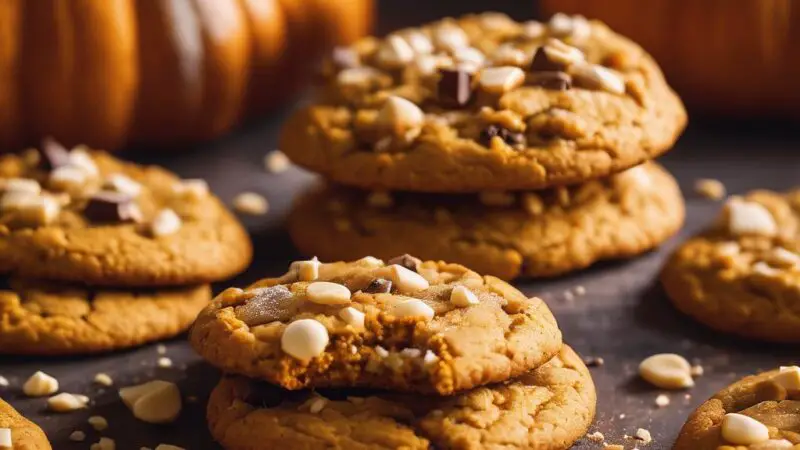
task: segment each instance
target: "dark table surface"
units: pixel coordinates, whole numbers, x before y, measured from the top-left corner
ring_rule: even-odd
[[[545,297],[557,317],[567,342],[586,357],[604,357],[605,365],[591,369],[599,394],[597,419],[591,429],[603,432],[610,443],[624,443],[629,450],[635,444],[622,438],[640,427],[651,430],[654,440],[647,448],[668,449],[690,411],[717,390],[741,376],[783,364],[800,362],[799,347],[758,344],[713,333],[679,314],[671,306],[657,282],[657,273],[664,259],[677,244],[707,224],[719,209],[719,203],[693,196],[692,183],[699,177],[714,177],[724,182],[732,194],[755,188],[785,189],[800,184],[800,136],[788,125],[694,122],[674,150],[660,160],[679,180],[687,198],[688,221],[682,232],[659,250],[625,262],[601,263],[586,271],[554,280],[521,281],[516,283],[525,293]],[[216,448],[207,432],[204,417],[205,398],[220,375],[197,358],[182,338],[166,343],[168,356],[175,362],[171,369],[158,368],[156,345],[104,356],[54,359],[0,358],[0,374],[11,380],[11,387],[0,389],[0,395],[44,428],[56,449],[85,449],[100,436],[85,423],[89,415],[104,415],[111,425],[104,434],[117,440],[117,450],[127,450],[169,442],[191,450]],[[296,169],[280,174],[265,174],[261,157],[276,146],[276,135],[285,111],[190,154],[136,156],[139,161],[163,164],[185,177],[203,177],[225,201],[241,191],[251,190],[265,194],[272,208],[267,217],[244,218],[257,250],[253,266],[235,281],[217,286],[242,285],[266,275],[282,273],[290,261],[298,257],[281,225],[294,195],[314,180],[313,176]],[[155,426],[136,421],[118,399],[116,388],[102,389],[90,382],[97,372],[110,373],[118,387],[157,378],[177,381],[185,397],[197,396],[196,402],[186,402],[180,419],[171,426]],[[641,359],[659,352],[676,352],[702,364],[706,371],[695,387],[684,392],[667,392],[672,404],[658,409],[653,400],[662,392],[641,382],[635,372]],[[26,399],[20,392],[21,383],[36,370],[43,370],[59,379],[62,391],[90,395],[92,408],[68,414],[46,413],[44,399]],[[380,27],[385,30],[397,26],[396,17],[414,24],[410,8],[403,13],[390,1]],[[587,294],[568,301],[563,292],[582,284]],[[86,443],[70,443],[68,435],[78,428],[88,434]],[[442,12],[422,8],[416,13],[434,18]],[[596,444],[581,439],[575,448],[599,448]]]

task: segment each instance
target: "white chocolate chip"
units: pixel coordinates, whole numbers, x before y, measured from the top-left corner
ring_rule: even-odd
[[[182,226],[182,221],[178,215],[171,209],[163,209],[156,215],[150,225],[151,234],[156,237],[171,235],[179,231]]]
[[[81,442],[85,441],[86,438],[86,434],[82,431],[78,430],[74,430],[69,436],[69,440],[75,442]],[[2,445],[0,445],[0,448],[2,448]]]
[[[269,206],[267,199],[263,196],[257,193],[251,192],[243,192],[234,197],[233,202],[234,209],[243,214],[258,216],[266,214],[268,212]]]
[[[450,302],[454,305],[458,307],[466,307],[479,304],[479,300],[476,295],[465,286],[455,286],[451,292],[450,298]]]
[[[793,252],[782,247],[777,247],[772,250],[769,256],[770,261],[782,266],[789,266],[800,265],[800,254]]]
[[[704,369],[702,365],[696,364],[691,367],[690,371],[690,375],[694,378],[700,377],[704,375]]]
[[[184,198],[195,200],[200,200],[206,198],[209,194],[210,190],[206,181],[202,179],[186,179],[181,181],[173,186],[173,192],[177,195]]]
[[[462,63],[466,63],[471,65],[475,67],[479,67],[483,65],[485,61],[485,55],[479,50],[473,47],[465,47],[457,50],[453,52],[453,57],[457,62]]]
[[[91,445],[89,450],[116,450],[116,444],[114,440],[106,437],[101,437],[98,442]]]
[[[267,172],[272,173],[280,173],[284,172],[289,169],[291,163],[288,157],[282,152],[278,150],[275,150],[268,153],[264,158],[264,165]]]
[[[159,355],[163,355],[166,354],[167,350],[167,347],[163,344],[158,344],[156,347],[156,351]],[[236,291],[239,293],[244,292],[241,290]],[[228,288],[231,289],[238,289],[236,288]]]
[[[426,289],[430,286],[428,281],[419,274],[402,266],[394,264],[379,270],[381,275],[390,280],[398,291],[402,293],[411,293]]]
[[[657,354],[647,358],[640,363],[639,370],[640,376],[648,382],[657,387],[665,389],[683,389],[693,386],[694,382],[691,376],[691,367],[688,361],[680,355],[674,354]]]
[[[411,63],[414,70],[424,76],[435,74],[439,68],[449,67],[453,65],[453,61],[449,56],[443,55],[422,55],[418,57]]]
[[[316,397],[312,399],[309,405],[309,412],[313,414],[317,414],[321,412],[327,404],[328,400],[323,397]]]
[[[294,358],[301,360],[309,360],[320,355],[324,352],[329,340],[329,335],[324,325],[317,321],[312,319],[300,319],[289,324],[286,328],[281,338],[281,346],[283,351]]]
[[[732,241],[719,243],[715,248],[717,254],[721,256],[730,257],[737,255],[741,252],[741,247],[739,243]]]
[[[374,80],[381,75],[381,72],[374,68],[370,67],[357,67],[355,68],[350,68],[340,71],[337,75],[337,83],[343,86],[362,86],[370,84]]]
[[[499,94],[507,92],[521,85],[525,79],[525,74],[523,70],[518,67],[508,66],[494,67],[484,68],[480,73],[479,84],[485,91]]]
[[[585,61],[585,55],[581,50],[565,43],[557,39],[548,39],[545,46],[543,48],[549,59],[566,66],[570,66],[582,63]]]
[[[552,16],[548,24],[549,30],[552,35],[579,41],[588,38],[591,34],[591,26],[587,19],[580,15],[570,16],[562,13],[558,13]]]
[[[109,427],[108,422],[106,418],[102,416],[90,416],[87,420],[88,424],[96,431],[104,431]]]
[[[377,53],[376,58],[379,64],[386,67],[393,68],[400,67],[412,61],[415,55],[414,51],[407,41],[397,35],[390,35],[380,47]]]
[[[85,396],[68,393],[61,393],[47,399],[47,403],[48,409],[55,412],[63,413],[85,408],[88,404],[89,398]]]
[[[21,223],[28,226],[39,226],[51,223],[59,214],[61,209],[61,205],[55,197],[49,196],[40,196],[28,193],[16,192],[6,192],[0,201],[0,208],[5,212],[15,212],[17,220]]]
[[[419,133],[424,120],[424,114],[422,110],[412,102],[404,98],[396,96],[389,96],[378,114],[377,121],[383,129],[393,132],[397,136],[405,137],[410,135],[414,136]]]
[[[68,165],[76,167],[82,170],[90,177],[96,177],[100,174],[97,166],[89,152],[88,148],[84,146],[77,146],[70,151]]]
[[[721,435],[727,442],[738,445],[747,445],[759,443],[769,440],[769,429],[762,423],[748,416],[736,413],[727,413],[723,419],[721,429]]]
[[[440,25],[433,30],[433,42],[438,49],[445,51],[453,52],[469,45],[469,40],[465,32],[457,26],[453,25]]]
[[[142,185],[124,174],[111,174],[106,180],[104,184],[105,187],[116,192],[122,193],[134,197],[138,197],[142,191]]]
[[[365,324],[365,314],[357,309],[348,306],[339,311],[339,317],[343,320],[349,325],[357,329],[363,329]]]
[[[770,266],[766,262],[760,261],[752,265],[752,273],[767,277],[777,277],[781,275],[781,271]]]
[[[566,14],[562,13],[555,13],[550,19],[548,23],[549,30],[552,34],[560,36],[564,36],[569,34],[572,30],[572,26],[573,22],[571,17]]]
[[[182,406],[180,391],[174,383],[160,380],[155,380],[139,385],[126,387],[119,390],[119,394],[122,400],[137,419],[149,423],[160,424],[173,422],[179,416]]]
[[[412,348],[406,348],[401,351],[400,352],[400,356],[407,358],[414,359],[420,358],[422,356],[422,352],[420,349]]]
[[[420,299],[409,299],[396,304],[392,309],[392,314],[398,318],[421,317],[426,321],[430,321],[434,317],[435,313],[433,309]]]
[[[161,368],[167,368],[172,367],[173,363],[171,359],[167,357],[159,357],[157,361],[157,366]]]
[[[375,347],[375,352],[379,358],[387,358],[389,355],[389,351],[383,347],[379,345]]]
[[[670,400],[669,397],[664,394],[660,394],[656,397],[655,402],[655,404],[660,408],[666,407],[670,404]]]
[[[758,443],[752,444],[748,447],[748,450],[793,450],[794,446],[791,442],[785,439],[771,439],[766,441]]]
[[[372,207],[377,208],[387,208],[391,207],[394,203],[393,199],[390,193],[385,191],[374,191],[368,195],[367,200],[367,204]]]
[[[789,390],[800,390],[800,367],[796,366],[783,366],[779,368],[779,373],[773,376],[770,380]]]
[[[580,63],[571,65],[569,71],[577,83],[590,89],[604,90],[613,94],[621,95],[625,93],[626,88],[624,79],[616,72],[610,69],[595,64],[585,63]]]
[[[492,56],[492,62],[496,65],[500,65],[521,66],[526,63],[527,59],[525,52],[510,44],[502,44],[496,48]]]
[[[726,196],[726,187],[720,180],[705,178],[696,180],[694,184],[694,188],[695,192],[704,197],[713,200],[720,200]]]
[[[14,449],[12,438],[12,434],[10,428],[0,428],[0,449],[7,450],[5,449],[12,450]]]
[[[51,395],[58,391],[59,387],[58,381],[53,377],[41,371],[36,371],[23,385],[23,393],[30,397],[38,397]]]
[[[111,377],[107,374],[105,373],[99,373],[97,374],[96,374],[93,381],[97,384],[104,386],[111,386],[113,385],[113,381]]]
[[[382,260],[373,256],[365,256],[356,261],[355,260],[355,264],[360,266],[372,268],[379,268],[384,266],[385,264]]]
[[[645,444],[651,443],[652,439],[651,433],[647,430],[642,428],[638,428],[635,433],[635,438],[641,441]]]
[[[761,235],[771,237],[777,234],[777,225],[771,213],[761,204],[744,200],[740,198],[732,198],[725,204],[725,212],[727,215],[727,222],[729,231],[734,235],[753,234]]]
[[[317,258],[313,256],[312,260],[298,261],[293,262],[290,266],[289,272],[296,275],[298,281],[311,281],[316,280],[319,276],[319,269],[321,264]]]
[[[346,286],[336,283],[324,281],[317,281],[309,284],[306,289],[306,296],[311,302],[324,305],[340,305],[350,303],[351,299],[351,292]]]
[[[2,376],[0,376],[0,387],[5,387],[9,386],[9,382],[8,379]]]
[[[6,192],[16,192],[33,194],[37,194],[41,193],[41,187],[38,181],[32,179],[18,178],[10,178],[6,179],[0,179],[0,190]]]
[[[504,191],[484,191],[479,194],[479,201],[486,206],[499,207],[505,207],[513,205],[515,201],[515,194]]]
[[[541,22],[535,21],[527,21],[522,24],[523,36],[528,39],[536,39],[540,38],[544,35],[546,30],[545,26]]]
[[[423,364],[427,367],[432,365],[439,361],[439,357],[433,352],[431,350],[427,350],[423,358]]]
[[[418,30],[410,30],[403,33],[403,37],[417,55],[423,55],[432,53],[434,48],[432,42],[425,34]]]
[[[83,189],[87,182],[88,176],[84,171],[76,167],[67,165],[59,167],[53,170],[49,176],[48,181],[48,185],[52,190],[68,192],[79,192]]]

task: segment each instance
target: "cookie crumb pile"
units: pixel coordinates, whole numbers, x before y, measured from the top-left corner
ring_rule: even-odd
[[[678,231],[684,220],[684,201],[673,177],[650,160],[672,147],[687,121],[682,104],[666,83],[657,65],[640,47],[597,22],[578,16],[556,15],[548,22],[516,22],[503,14],[485,13],[395,31],[384,38],[366,38],[346,48],[336,49],[326,63],[317,100],[290,118],[282,132],[281,149],[294,163],[321,174],[332,183],[311,191],[296,202],[287,225],[294,242],[304,253],[328,260],[351,260],[368,253],[383,258],[407,251],[427,259],[452,261],[507,280],[523,276],[542,277],[559,275],[584,268],[600,260],[632,257],[658,246]]]
[[[470,436],[480,435],[485,445],[507,448],[567,448],[585,434],[594,417],[596,396],[591,376],[581,358],[563,343],[556,321],[541,298],[529,298],[498,278],[480,275],[460,265],[422,260],[407,254],[386,261],[370,256],[350,262],[323,263],[316,258],[293,262],[283,276],[261,280],[245,289],[231,288],[224,291],[199,315],[189,337],[197,353],[226,373],[212,394],[207,414],[212,434],[227,450],[251,448],[254,441],[264,448],[453,448],[469,448]],[[310,435],[304,430],[310,425],[330,427],[325,433]]]

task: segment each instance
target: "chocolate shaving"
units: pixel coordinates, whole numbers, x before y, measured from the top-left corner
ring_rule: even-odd
[[[480,135],[480,143],[486,147],[490,147],[492,138],[499,137],[508,145],[516,148],[524,146],[526,140],[523,133],[514,132],[499,126],[492,124],[482,131]]]
[[[115,222],[141,222],[142,219],[141,212],[130,196],[123,194],[112,192],[100,192],[93,195],[89,200],[84,210],[84,215],[92,222],[102,223]]]
[[[439,102],[446,107],[457,108],[465,106],[470,102],[473,93],[472,82],[473,75],[465,70],[440,69],[439,72],[441,76],[437,85]]]
[[[408,254],[405,254],[388,260],[387,265],[399,265],[415,272],[418,270],[418,266],[423,262],[419,259]]]

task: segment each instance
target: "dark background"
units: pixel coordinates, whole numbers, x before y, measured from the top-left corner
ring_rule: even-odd
[[[631,450],[635,443],[622,437],[641,427],[651,430],[655,441],[645,448],[668,449],[689,412],[712,393],[742,375],[800,361],[798,347],[754,343],[715,334],[677,313],[669,303],[655,279],[663,260],[677,244],[709,223],[719,208],[719,203],[698,198],[692,191],[694,180],[704,176],[722,180],[733,194],[756,188],[787,189],[800,183],[800,139],[793,124],[764,119],[730,122],[692,116],[689,128],[674,150],[660,160],[679,180],[687,198],[687,224],[682,233],[659,250],[627,262],[602,263],[582,273],[547,281],[524,280],[516,284],[527,293],[544,297],[555,312],[567,342],[586,357],[603,357],[606,365],[592,369],[599,393],[597,421],[590,431],[600,430],[610,443],[619,443]],[[85,423],[88,416],[97,414],[107,416],[111,428],[102,434],[116,439],[119,450],[170,443],[192,450],[217,448],[208,435],[204,419],[204,400],[219,374],[198,360],[181,338],[168,343],[168,355],[176,365],[170,369],[155,368],[158,356],[154,345],[116,354],[89,358],[60,358],[56,359],[0,358],[0,373],[13,383],[0,394],[46,430],[56,449],[85,449],[100,436]],[[289,109],[251,124],[231,136],[184,153],[135,156],[140,161],[165,165],[185,177],[203,177],[226,202],[241,191],[252,190],[266,195],[272,207],[268,216],[243,219],[252,235],[257,256],[251,269],[234,281],[216,286],[242,285],[269,274],[282,273],[290,261],[299,258],[281,225],[293,197],[314,177],[297,169],[274,175],[263,172],[262,155],[276,147],[278,129]],[[109,372],[119,386],[159,378],[178,381],[185,396],[198,396],[198,402],[186,402],[179,422],[169,426],[153,426],[136,421],[118,399],[115,388],[103,390],[90,383],[96,372]],[[434,19],[488,8],[507,12],[519,20],[532,17],[532,3],[523,1],[384,1],[380,2],[378,33]],[[660,391],[641,382],[635,374],[639,361],[657,352],[676,352],[702,364],[706,373],[690,391],[667,393],[673,403],[663,409],[653,403]],[[94,403],[89,410],[59,415],[44,412],[45,400],[23,398],[19,387],[31,373],[41,369],[59,378],[63,391],[90,395]],[[567,302],[563,292],[582,284],[588,294]],[[70,443],[66,437],[75,429],[87,431],[86,443]],[[582,440],[575,448],[598,448],[602,446]]]

